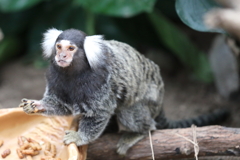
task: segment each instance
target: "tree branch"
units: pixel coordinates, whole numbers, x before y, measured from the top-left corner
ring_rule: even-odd
[[[193,128],[179,129],[175,129],[157,130],[152,132],[152,138],[153,148],[155,155],[155,159],[167,159],[190,158],[194,158],[194,146],[192,142],[193,140],[193,133],[195,132],[197,136],[197,141],[199,149],[198,157],[211,156],[223,156],[227,155],[234,156],[240,156],[240,129],[234,128],[230,128],[219,126],[209,126],[207,127],[200,127],[195,129]],[[122,157],[116,154],[116,145],[120,137],[120,134],[107,134],[98,139],[94,143],[89,145],[88,152],[88,160],[96,160],[94,159],[103,160],[111,159],[118,160],[128,159],[135,160],[142,160],[151,159],[152,156],[151,151],[149,136],[142,140],[130,149],[125,157]]]

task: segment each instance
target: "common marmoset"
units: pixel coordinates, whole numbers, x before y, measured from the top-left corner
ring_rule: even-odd
[[[78,127],[78,131],[66,131],[63,143],[68,144],[74,142],[78,146],[86,144],[93,141],[99,137],[106,127],[112,115],[116,115],[119,129],[124,132],[117,146],[117,152],[120,154],[126,154],[127,150],[145,136],[149,130],[182,127],[187,127],[193,124],[200,126],[214,123],[226,115],[224,111],[220,110],[207,115],[187,120],[173,122],[166,119],[162,108],[164,92],[164,85],[159,68],[156,64],[139,53],[133,48],[127,44],[112,40],[110,41],[104,40],[102,36],[97,35],[93,36],[87,36],[84,32],[74,29],[62,31],[55,29],[49,29],[44,35],[44,39],[42,45],[44,56],[50,59],[50,65],[46,74],[47,84],[45,92],[42,100],[31,100],[23,99],[20,105],[27,114],[60,115],[66,116],[72,115],[81,117]]]

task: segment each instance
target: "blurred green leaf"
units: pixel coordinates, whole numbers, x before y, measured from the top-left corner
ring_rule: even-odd
[[[34,65],[38,67],[41,67],[46,65],[43,60],[42,57],[42,51],[40,42],[41,43],[42,42],[43,34],[47,29],[54,28],[61,30],[69,29],[70,28],[74,28],[79,29],[84,31],[86,26],[85,20],[86,14],[81,7],[77,6],[71,6],[67,7],[65,6],[69,4],[69,0],[63,0],[59,1],[55,1],[55,3],[47,2],[46,3],[41,5],[35,9],[40,14],[35,15],[35,17],[31,22],[28,27],[29,27],[28,31],[26,35],[28,46],[26,53],[25,59],[26,63],[33,62],[34,60]]]
[[[97,35],[98,34],[104,35],[104,38],[109,39],[115,39],[119,41],[123,41],[129,44],[129,43],[133,41],[131,41],[132,36],[129,36],[129,34],[127,34],[122,30],[118,27],[120,26],[116,24],[114,18],[110,17],[111,16],[98,15],[96,18],[96,24],[98,24],[96,28]]]
[[[23,10],[31,7],[42,1],[43,0],[0,0],[0,10],[4,12],[11,12]]]
[[[36,12],[33,10],[28,10],[26,11],[10,13],[1,13],[0,11],[0,26],[3,31],[4,35],[15,35],[21,32],[25,29],[26,29],[27,25],[29,25],[29,21],[36,16]]]
[[[154,6],[156,0],[74,0],[74,4],[77,4],[82,6],[88,10],[95,13],[105,14],[107,15],[125,17],[130,17],[142,12],[151,12]]]
[[[86,14],[87,15],[86,22],[86,33],[89,35],[94,35],[95,33],[95,17],[94,13],[93,13],[89,11],[87,11]]]
[[[224,33],[224,31],[220,29],[208,29],[205,25],[203,21],[203,18],[206,13],[212,9],[218,7],[220,7],[215,1],[211,0],[177,0],[175,6],[177,13],[182,21],[187,25],[193,29],[200,31],[207,32],[215,32]]]
[[[210,65],[206,54],[198,50],[194,44],[189,40],[187,36],[159,12],[155,11],[149,14],[149,16],[150,20],[154,27],[157,33],[159,38],[163,44],[171,50],[188,69],[192,71],[195,77],[200,80],[206,82],[210,82],[214,79],[212,79],[212,75]]]
[[[123,39],[122,41],[126,42],[129,44],[141,49],[147,48],[151,46],[152,47],[162,47],[158,40],[158,36],[157,36],[151,23],[149,23],[149,18],[146,13],[141,13],[143,14],[140,14],[131,18],[111,18],[113,19],[116,26],[117,27],[123,32],[118,35],[117,40],[121,40],[118,37],[120,37],[124,34],[128,36],[128,39]]]
[[[18,55],[21,50],[20,45],[21,47],[20,42],[17,38],[11,37],[5,37],[0,43],[0,65],[1,65],[15,56]]]
[[[37,58],[36,58],[33,64],[36,68],[46,68],[49,64],[49,62],[45,60],[41,57]]]

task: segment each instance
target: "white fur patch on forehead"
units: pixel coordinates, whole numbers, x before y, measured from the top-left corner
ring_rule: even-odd
[[[77,47],[75,44],[73,44],[68,40],[62,40],[58,42],[57,43],[57,44],[61,44],[63,46],[71,46],[69,45]]]
[[[92,36],[86,36],[84,43],[84,48],[86,55],[88,61],[92,69],[97,68],[99,63],[101,63],[101,61],[103,54],[104,50],[103,45],[103,36],[99,35],[96,35]]]
[[[57,43],[60,44],[64,46],[66,46],[71,45],[69,40],[62,40],[59,42]]]
[[[48,57],[47,58],[51,56],[52,52],[55,42],[58,37],[63,31],[55,29],[56,28],[51,28],[53,29],[46,30],[48,31],[44,33],[43,38],[42,46],[43,52],[44,57]]]

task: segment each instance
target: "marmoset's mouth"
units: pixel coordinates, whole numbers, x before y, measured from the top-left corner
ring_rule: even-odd
[[[66,61],[62,60],[58,60],[57,63],[58,65],[62,67],[66,67],[70,65],[71,64]]]

